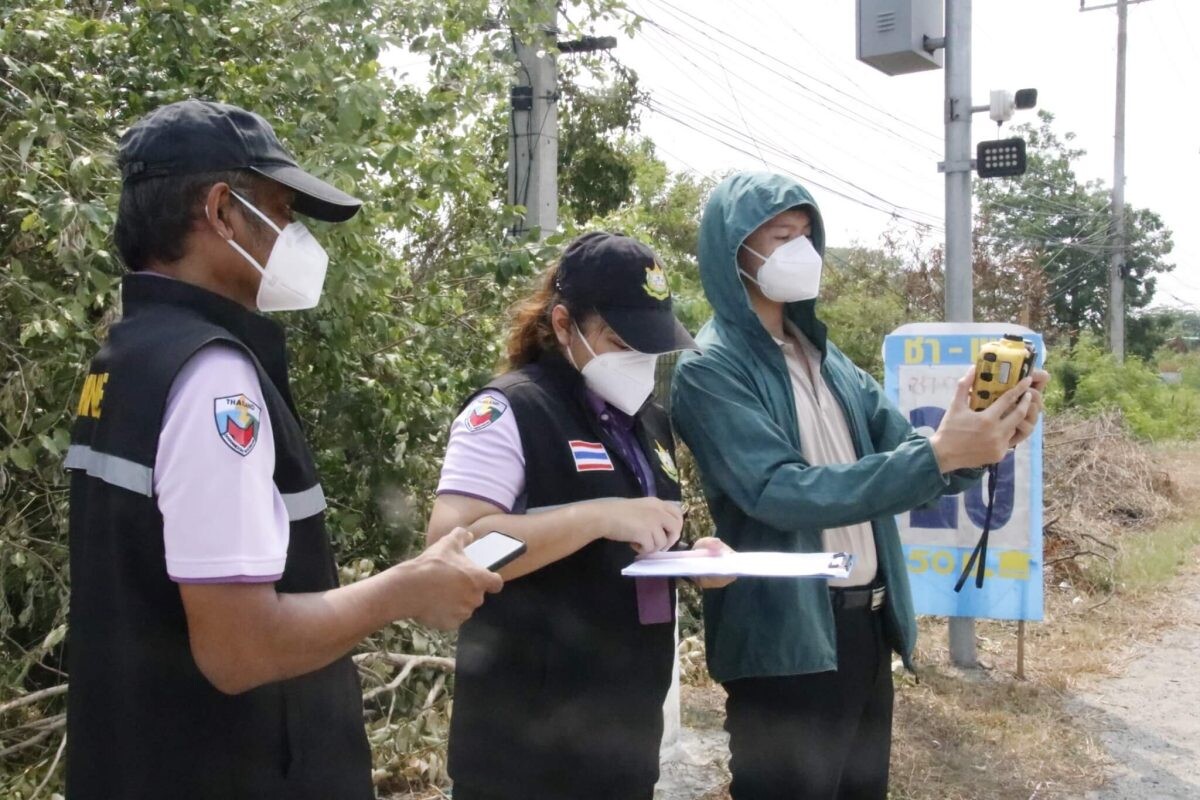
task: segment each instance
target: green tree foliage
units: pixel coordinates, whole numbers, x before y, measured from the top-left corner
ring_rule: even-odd
[[[903,323],[940,319],[941,291],[940,274],[931,269],[920,246],[892,231],[884,237],[882,249],[872,249],[861,247],[827,248],[818,312],[828,327],[830,339],[858,366],[883,381],[882,345],[885,337]]]
[[[1109,191],[1101,181],[1082,182],[1076,175],[1073,163],[1085,152],[1073,145],[1074,133],[1058,134],[1052,129],[1053,115],[1041,110],[1038,125],[1018,125],[1013,132],[1028,141],[1029,167],[1026,174],[1017,178],[981,180],[976,183],[979,212],[977,228],[976,275],[993,286],[994,318],[1028,319],[1051,335],[1062,334],[1074,342],[1082,331],[1102,331],[1107,317],[1111,211]],[[1151,210],[1127,207],[1126,223],[1128,241],[1125,286],[1126,309],[1130,312],[1146,307],[1154,296],[1157,275],[1174,268],[1165,260],[1172,249],[1171,235],[1160,217]]]
[[[1200,313],[1183,309],[1161,308],[1146,310],[1129,318],[1127,333],[1127,351],[1146,360],[1153,359],[1165,346],[1177,353],[1186,352],[1200,344]]]
[[[1061,347],[1051,350],[1048,362],[1056,377],[1047,395],[1047,407],[1050,414],[1069,408],[1091,414],[1116,409],[1124,414],[1133,432],[1139,436],[1154,440],[1196,439],[1200,435],[1200,362],[1194,356],[1184,362],[1185,382],[1176,386],[1164,382],[1155,367],[1133,355],[1120,364],[1103,349],[1101,341],[1095,334],[1086,333],[1072,348]]]
[[[572,56],[560,60],[560,111],[558,165],[560,178],[564,188],[559,200],[568,208],[573,219],[580,224],[616,211],[631,200],[634,180],[638,165],[638,154],[631,141],[638,125],[638,104],[640,97],[635,74],[627,70],[618,70],[615,80],[607,80],[599,59],[594,57]]]
[[[502,349],[503,311],[516,292],[513,281],[541,265],[558,240],[539,245],[505,240],[515,212],[504,206],[503,160],[493,146],[505,128],[511,36],[533,36],[545,24],[530,1],[446,0],[127,1],[35,0],[0,7],[0,701],[65,680],[62,649],[66,609],[66,490],[61,464],[81,376],[107,326],[119,312],[117,288],[121,270],[109,239],[120,186],[114,166],[115,141],[126,127],[153,107],[192,96],[229,102],[261,112],[305,165],[366,201],[364,211],[347,225],[313,227],[331,254],[331,269],[320,311],[281,316],[292,336],[295,389],[331,503],[330,526],[347,579],[408,554],[420,538],[448,422],[467,393],[492,373]],[[369,719],[383,777],[404,772],[438,774],[444,703],[431,678]],[[42,775],[59,739],[46,737],[3,762],[0,795],[23,798]],[[395,626],[380,638],[382,648],[434,653],[445,646],[409,626]],[[0,749],[30,738],[29,713],[56,711],[52,706],[28,706],[1,721]],[[582,9],[587,19],[606,19],[615,3],[591,0]],[[391,65],[416,61],[415,79]],[[405,718],[414,701],[421,713]]]

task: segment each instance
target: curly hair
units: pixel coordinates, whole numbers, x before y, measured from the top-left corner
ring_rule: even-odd
[[[541,278],[536,290],[529,296],[519,301],[513,307],[506,351],[508,369],[514,370],[536,361],[544,353],[557,349],[559,345],[551,321],[552,311],[556,305],[564,305],[581,329],[594,313],[594,309],[580,306],[566,299],[558,290],[557,279],[559,266],[556,262],[548,268]]]

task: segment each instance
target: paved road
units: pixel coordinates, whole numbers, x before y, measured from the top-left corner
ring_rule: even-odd
[[[1110,781],[1102,788],[1087,795],[1089,800],[1163,800],[1179,798],[1200,799],[1200,624],[1200,591],[1182,599],[1177,610],[1183,625],[1167,634],[1160,642],[1147,646],[1146,652],[1130,665],[1121,677],[1107,680],[1081,698],[1085,717],[1101,730],[1100,739],[1114,763]]]

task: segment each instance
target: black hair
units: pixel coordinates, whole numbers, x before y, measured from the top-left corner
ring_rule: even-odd
[[[203,203],[211,187],[217,183],[225,183],[253,203],[256,185],[263,179],[248,170],[227,171],[147,178],[123,184],[112,238],[122,260],[129,271],[141,271],[156,263],[173,263],[183,257],[187,237],[195,220],[203,213]],[[256,215],[250,214],[253,223],[262,224]]]

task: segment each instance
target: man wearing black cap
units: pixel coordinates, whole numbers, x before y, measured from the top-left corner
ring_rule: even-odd
[[[663,702],[670,684],[674,647],[674,595],[666,580],[632,580],[619,573],[637,554],[669,549],[680,537],[682,518],[672,430],[663,411],[651,399],[658,355],[695,346],[690,335],[674,317],[667,276],[650,248],[628,237],[597,232],[576,239],[544,277],[540,289],[518,305],[508,343],[508,370],[468,400],[452,427],[436,501],[427,530],[433,542],[459,524],[478,533],[501,530],[526,541],[527,553],[500,571],[508,582],[504,593],[491,597],[461,631],[457,653],[455,709],[451,724],[449,764],[456,800],[523,800],[529,798],[650,799],[657,778]],[[697,545],[721,547],[713,539]]]
[[[80,397],[66,465],[71,472],[71,595],[67,786],[70,800],[109,799],[373,798],[357,673],[347,653],[362,637],[401,617],[448,629],[460,624],[502,581],[462,555],[471,533],[459,530],[418,557],[341,589],[323,520],[325,500],[289,388],[284,334],[280,325],[253,312],[309,309],[318,303],[327,265],[325,252],[294,212],[337,223],[355,215],[360,202],[300,169],[261,117],[236,107],[188,100],[161,108],[136,123],[122,138],[118,158],[124,179],[114,239],[130,273],[122,284],[123,316],[92,363]]]

